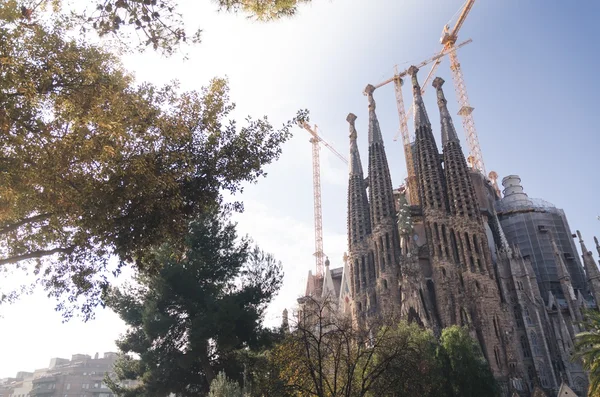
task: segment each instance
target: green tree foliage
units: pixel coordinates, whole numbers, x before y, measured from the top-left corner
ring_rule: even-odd
[[[440,338],[437,359],[442,372],[445,394],[439,394],[451,397],[460,397],[495,396],[499,395],[499,389],[476,340],[470,336],[467,329],[456,326],[452,326],[443,330]]]
[[[265,119],[248,119],[242,128],[228,118],[234,107],[229,98],[227,80],[215,79],[200,91],[181,92],[176,83],[161,87],[146,83],[137,85],[114,56],[97,47],[78,40],[66,38],[62,22],[28,24],[23,22],[17,1],[7,0],[0,9],[0,177],[0,270],[9,271],[20,268],[32,272],[50,294],[60,299],[59,307],[68,317],[78,306],[86,318],[90,317],[103,289],[107,287],[107,260],[111,254],[119,258],[120,266],[134,264],[138,270],[152,271],[153,262],[142,260],[147,251],[167,240],[180,245],[191,220],[203,213],[207,203],[220,202],[223,192],[239,193],[243,185],[265,175],[262,167],[279,158],[282,143],[290,137],[291,121],[277,130]],[[5,283],[0,293],[0,303],[16,299],[19,294]]]
[[[281,265],[270,256],[251,246],[247,238],[238,239],[233,224],[221,213],[213,209],[189,224],[189,231],[182,250],[167,243],[144,258],[144,265],[158,270],[151,275],[145,274],[138,277],[138,284],[124,289],[109,289],[106,298],[107,304],[131,327],[117,344],[123,354],[115,369],[117,380],[140,379],[142,384],[130,390],[120,388],[115,381],[110,383],[115,394],[127,396],[162,396],[173,393],[183,397],[205,393],[217,373],[236,359],[236,352],[242,349],[256,350],[264,345],[266,333],[261,324],[265,308],[279,289],[282,281]],[[130,353],[138,355],[140,360],[130,358]]]
[[[224,371],[220,371],[212,382],[210,388],[209,392],[208,397],[242,397],[242,392],[237,382],[234,381],[228,378],[227,377]]]
[[[91,30],[102,36],[114,37],[127,47],[131,47],[131,42],[139,51],[149,47],[166,55],[171,55],[184,43],[199,43],[202,31],[198,28],[193,34],[187,26],[194,21],[185,21],[179,9],[181,4],[197,0],[88,0],[81,2],[72,10],[72,4],[64,0],[20,0],[22,18],[35,21],[39,13],[50,9],[56,14],[69,17],[69,21],[84,32]],[[296,15],[301,4],[312,0],[212,0],[218,10],[245,14],[249,18],[264,22],[275,20]]]
[[[584,369],[588,371],[589,383],[588,396],[594,397],[600,395],[600,312],[593,310],[586,310],[583,328],[587,331],[577,334],[575,342],[575,353],[572,359],[581,361]]]

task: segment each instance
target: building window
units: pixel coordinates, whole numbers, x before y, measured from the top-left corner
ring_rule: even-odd
[[[527,339],[526,336],[521,336],[520,340],[521,344],[522,351],[525,358],[529,358],[530,356],[530,354],[527,343]]]
[[[498,346],[495,346],[494,349],[494,353],[496,362],[498,367],[501,368],[502,368],[501,362],[499,349]]]
[[[493,321],[494,330],[497,338],[498,336],[499,338],[499,332],[498,325],[497,316],[494,316]]]
[[[541,356],[541,351],[539,345],[537,334],[534,332],[532,332],[530,336],[532,345],[533,353],[535,356]]]
[[[533,324],[529,311],[526,305],[524,308],[524,312],[526,320],[528,326],[532,326]]]
[[[70,384],[66,384],[66,390],[70,390],[71,384],[69,383]]]

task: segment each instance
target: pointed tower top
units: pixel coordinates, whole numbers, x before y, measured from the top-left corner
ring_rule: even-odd
[[[594,259],[591,251],[588,251],[582,238],[582,236],[579,230],[576,231],[581,247],[582,253],[582,257],[585,271],[588,279],[591,280],[600,279],[600,273]],[[598,300],[600,297],[595,295],[600,293],[597,289],[597,285],[593,285],[591,288],[594,295],[594,299]]]
[[[570,280],[570,275],[567,269],[563,259],[562,254],[559,249],[553,236],[551,234],[550,236],[551,244],[552,244],[554,252],[558,262],[557,264],[558,266],[558,276],[559,280],[563,278]]]
[[[447,108],[447,104],[442,87],[445,81],[441,77],[436,77],[431,85],[436,89],[437,95],[437,101],[440,112],[440,119],[442,135],[442,146],[444,146],[450,142],[459,142],[453,123],[452,119],[449,112]]]
[[[363,92],[367,95],[368,100],[369,120],[368,141],[370,145],[376,143],[383,143],[383,140],[377,117],[375,112],[376,104],[373,95],[375,88],[372,84],[368,84]]]
[[[421,93],[421,89],[417,79],[417,72],[420,70],[414,65],[408,69],[408,73],[412,76],[413,93],[414,103],[414,121],[415,129],[421,126],[426,125],[430,125],[428,117],[422,98]]]
[[[358,150],[357,141],[357,131],[355,127],[355,121],[357,117],[354,113],[349,113],[346,119],[349,124],[350,136],[349,134],[350,142],[350,150],[349,173],[352,175],[363,175],[362,167]]]
[[[577,230],[576,233],[579,239],[580,245],[582,250],[582,254],[585,255],[589,252],[586,247],[584,242],[582,238],[582,236],[579,230]]]
[[[350,126],[350,135],[349,135],[351,140],[356,140],[357,138],[357,132],[355,126],[355,121],[357,117],[354,113],[349,113],[346,119]]]
[[[599,255],[600,255],[600,244],[597,237],[595,236],[594,235],[594,239],[597,250]]]
[[[512,256],[513,251],[511,249],[507,239],[497,215],[495,211],[494,212],[494,216],[496,223],[498,227],[498,232],[500,237],[501,249],[508,254],[509,257]]]

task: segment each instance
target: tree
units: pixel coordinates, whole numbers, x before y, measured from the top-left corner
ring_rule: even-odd
[[[467,329],[456,326],[452,326],[443,330],[440,339],[437,355],[438,363],[443,372],[443,376],[445,395],[449,397],[462,397],[495,396],[499,395],[498,387],[493,376],[476,340],[471,337]]]
[[[225,372],[221,371],[211,383],[210,391],[207,397],[242,397],[242,392],[238,384],[234,381],[227,378]]]
[[[361,327],[353,327],[351,320],[337,314],[330,299],[322,300],[309,297],[305,297],[304,309],[299,312],[297,325],[282,343],[274,349],[274,362],[280,369],[280,376],[289,390],[303,396],[341,396],[348,397],[372,395],[396,396],[406,392],[417,392],[421,390],[428,390],[427,379],[429,373],[428,364],[433,362],[435,339],[432,333],[421,329],[417,325],[395,320],[392,316],[371,321]],[[415,385],[422,382],[421,388]]]
[[[600,313],[596,310],[586,310],[583,326],[584,331],[576,335],[574,350],[573,360],[580,360],[584,368],[588,373],[589,380],[588,395],[591,397],[600,396]]]
[[[168,239],[174,247],[181,245],[190,221],[204,212],[207,205],[221,201],[223,192],[239,193],[245,183],[252,183],[265,174],[262,167],[279,158],[282,143],[290,137],[291,121],[276,131],[266,118],[248,119],[241,129],[228,116],[235,106],[229,100],[227,80],[215,79],[199,92],[180,92],[176,82],[160,88],[148,83],[137,85],[114,56],[98,47],[65,36],[65,24],[59,21],[31,24],[24,23],[16,0],[6,0],[0,11],[0,270],[9,271],[21,268],[34,274],[38,282],[60,301],[58,306],[67,318],[80,308],[85,319],[90,318],[103,290],[107,288],[109,270],[118,272],[123,265],[152,273],[154,262],[143,260],[147,252]],[[0,291],[0,303],[16,300],[17,289]],[[119,259],[119,269],[108,269],[108,259],[111,255]],[[233,203],[236,209],[242,210],[241,203]]]
[[[144,258],[144,265],[158,270],[151,275],[141,274],[137,279],[137,284],[123,289],[110,288],[105,296],[107,304],[129,325],[129,331],[116,343],[123,355],[117,362],[115,371],[118,381],[126,379],[141,379],[141,384],[130,390],[124,389],[114,381],[110,381],[115,394],[129,396],[162,396],[173,393],[183,397],[206,393],[215,376],[240,349],[257,349],[264,345],[263,314],[266,307],[281,286],[282,278],[281,264],[257,248],[252,248],[247,238],[237,239],[235,227],[222,212],[213,209],[204,213],[189,225],[189,232],[182,251],[167,243]],[[132,353],[139,356],[139,361],[130,357]]]
[[[166,55],[172,55],[182,43],[199,43],[202,30],[197,30],[191,35],[178,8],[186,0],[88,0],[87,5],[92,7],[72,11],[64,0],[22,0],[21,9],[22,17],[30,21],[36,19],[36,11],[42,11],[51,7],[52,11],[62,16],[69,16],[69,20],[81,29],[84,34],[91,29],[101,36],[114,37],[126,47],[130,47],[131,35],[135,34],[134,42],[137,49],[141,50],[150,47]],[[263,22],[275,20],[296,15],[300,4],[309,2],[312,0],[213,0],[219,10],[229,12],[241,12],[252,18]]]

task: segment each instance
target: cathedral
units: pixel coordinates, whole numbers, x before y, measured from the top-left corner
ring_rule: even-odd
[[[333,296],[338,302],[338,310],[352,317],[356,324],[386,313],[399,313],[402,317],[428,328],[438,335],[443,328],[453,325],[466,326],[478,343],[505,396],[556,396],[560,389],[579,396],[586,395],[587,377],[580,365],[570,360],[575,335],[579,332],[583,309],[595,307],[600,298],[600,273],[592,254],[578,235],[584,257],[582,268],[564,213],[548,204],[542,205],[524,193],[517,175],[505,177],[503,198],[494,178],[489,179],[468,165],[449,112],[443,89],[444,80],[438,77],[433,82],[436,91],[441,125],[441,153],[422,98],[417,76],[418,68],[409,68],[413,92],[415,141],[411,149],[417,178],[398,189],[393,187],[382,134],[377,117],[373,86],[367,86],[368,108],[368,173],[364,174],[357,143],[356,115],[348,114],[350,146],[348,190],[348,247],[343,269],[329,269],[329,260],[322,279],[309,273],[306,295]]]

